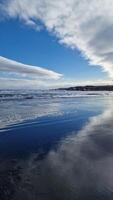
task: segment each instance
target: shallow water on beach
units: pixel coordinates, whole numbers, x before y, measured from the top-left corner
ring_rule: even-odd
[[[22,94],[12,92],[9,94],[1,92],[0,101],[0,200],[60,200],[113,200],[113,105],[113,96],[109,94],[97,94],[75,93],[47,92],[27,94],[23,92]]]

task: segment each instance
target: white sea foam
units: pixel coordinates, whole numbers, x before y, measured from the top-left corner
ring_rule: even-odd
[[[16,100],[31,99],[35,99],[39,98],[43,99],[44,98],[48,99],[53,98],[74,98],[79,97],[94,96],[98,96],[96,95],[103,96],[109,96],[107,95],[113,96],[113,92],[111,91],[69,91],[63,90],[65,91],[61,90],[62,91],[58,90],[52,90],[40,91],[36,91],[32,90],[34,91],[29,90],[31,91],[18,90],[14,91],[16,90],[1,90],[0,93],[0,100]]]

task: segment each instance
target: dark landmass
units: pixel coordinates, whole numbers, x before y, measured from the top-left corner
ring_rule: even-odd
[[[109,85],[99,86],[94,86],[90,85],[92,86],[89,85],[87,86],[79,86],[64,88],[59,88],[58,90],[74,91],[113,91],[113,85]]]

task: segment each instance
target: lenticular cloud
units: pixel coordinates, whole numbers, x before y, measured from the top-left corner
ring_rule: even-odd
[[[5,58],[0,56],[0,72],[3,72],[16,73],[21,75],[25,77],[31,76],[29,77],[37,79],[40,78],[52,79],[56,80],[59,79],[62,75],[53,71],[43,68],[36,66],[27,65],[16,61]]]
[[[103,70],[109,73],[109,76],[113,77],[113,0],[59,0],[61,1],[55,0],[31,0],[33,1],[25,0],[22,1],[18,0],[8,0],[1,4],[1,10],[8,16],[12,18],[16,18],[17,17],[25,22],[25,24],[29,25],[38,29],[38,23],[41,21],[47,29],[49,31],[54,33],[58,37],[60,42],[65,44],[72,48],[78,48],[89,62],[94,65],[98,65],[102,67]]]

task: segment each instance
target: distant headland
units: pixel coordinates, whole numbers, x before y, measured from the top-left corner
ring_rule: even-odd
[[[85,86],[78,86],[72,87],[62,88],[58,88],[58,90],[75,91],[113,91],[113,85],[104,85],[98,86],[100,85],[96,86],[91,85],[87,85]]]

